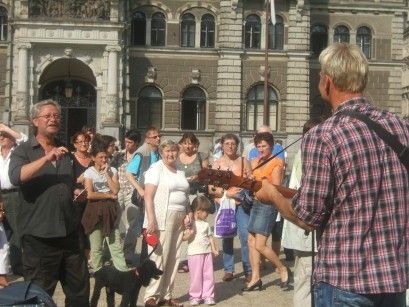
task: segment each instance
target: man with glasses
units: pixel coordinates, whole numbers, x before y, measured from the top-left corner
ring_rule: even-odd
[[[132,159],[127,166],[127,171],[126,175],[129,181],[139,194],[142,199],[144,195],[144,174],[153,163],[157,162],[160,158],[158,150],[160,143],[160,138],[161,136],[158,129],[154,127],[151,127],[146,130],[144,143],[136,151]],[[129,222],[129,227],[125,237],[124,246],[124,251],[127,262],[131,262],[134,257],[137,237],[141,234],[144,215],[144,205],[139,206],[135,206],[133,220]],[[142,248],[140,256],[140,262],[147,258],[147,247],[145,242],[142,242]]]
[[[3,197],[5,218],[3,222],[9,242],[11,271],[16,275],[22,275],[21,249],[20,238],[17,227],[17,219],[20,200],[19,198],[18,187],[12,184],[8,175],[11,153],[13,152],[17,145],[27,140],[27,136],[22,133],[12,129],[3,123],[0,123],[0,149],[1,153],[0,160],[0,181],[1,193]]]
[[[55,138],[60,128],[60,106],[52,100],[45,100],[33,105],[31,112],[31,117],[35,135],[15,149],[11,156],[9,174],[11,183],[20,186],[21,192],[21,200],[18,225],[22,241],[24,276],[25,280],[34,282],[52,296],[59,280],[66,296],[65,306],[88,306],[89,292],[89,279],[84,252],[80,250],[77,230],[78,226],[73,199],[74,178],[72,163],[67,149]]]

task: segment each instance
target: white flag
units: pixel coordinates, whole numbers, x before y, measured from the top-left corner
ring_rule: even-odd
[[[272,24],[275,25],[276,21],[275,10],[274,0],[270,0],[270,19]]]

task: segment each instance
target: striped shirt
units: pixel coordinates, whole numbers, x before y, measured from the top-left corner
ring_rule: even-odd
[[[362,96],[345,102],[339,106],[333,116],[320,125],[313,128],[304,136],[302,147],[303,175],[300,188],[293,200],[293,207],[298,217],[306,223],[320,228],[322,232],[313,282],[324,282],[350,292],[366,294],[403,292],[409,285],[409,175],[393,150],[361,121],[344,115],[336,115],[340,110],[354,110],[365,114],[380,124],[387,130],[398,137],[401,143],[409,145],[409,122],[402,119],[391,113],[378,110]]]

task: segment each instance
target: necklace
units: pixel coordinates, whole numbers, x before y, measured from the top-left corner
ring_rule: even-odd
[[[86,156],[82,156],[82,157],[76,152],[75,154],[76,158],[86,160],[84,159],[88,159],[90,158]]]

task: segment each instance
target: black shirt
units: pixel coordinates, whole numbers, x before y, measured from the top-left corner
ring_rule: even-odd
[[[55,166],[52,162],[47,162],[30,180],[24,183],[20,181],[21,168],[25,165],[41,158],[45,156],[45,152],[34,136],[27,141],[21,144],[13,151],[10,159],[9,176],[12,183],[21,187],[20,196],[22,199],[19,210],[18,221],[18,225],[21,235],[27,234],[43,238],[47,238],[64,237],[76,230],[78,224],[73,202],[73,189],[74,179],[72,161],[68,154],[64,155],[61,160],[55,162]],[[63,145],[56,142],[58,147]]]

